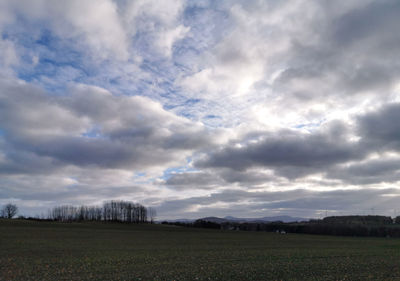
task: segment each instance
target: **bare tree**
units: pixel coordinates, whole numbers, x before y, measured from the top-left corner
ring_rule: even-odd
[[[2,216],[3,216],[10,219],[14,217],[17,213],[18,212],[18,208],[15,204],[7,203],[9,204],[5,205],[1,212]]]
[[[157,213],[155,208],[149,207],[148,210],[148,214],[150,219],[150,223],[154,223],[154,222],[156,218]]]

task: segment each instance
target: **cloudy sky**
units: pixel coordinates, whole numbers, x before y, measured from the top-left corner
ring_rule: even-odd
[[[400,2],[396,0],[324,1],[159,1],[155,0],[121,1],[104,0],[90,1],[10,1],[0,1],[0,205],[10,202],[16,203],[24,215],[38,215],[58,204],[101,204],[104,200],[119,199],[135,201],[157,209],[159,219],[194,218],[213,215],[219,216],[257,217],[279,215],[311,217],[340,214],[400,214],[400,9]]]

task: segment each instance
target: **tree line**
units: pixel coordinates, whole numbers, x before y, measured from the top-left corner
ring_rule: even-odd
[[[156,210],[150,207],[146,207],[140,204],[128,201],[111,201],[104,202],[102,206],[87,206],[83,205],[78,207],[67,205],[58,206],[49,211],[48,219],[56,221],[111,221],[116,222],[139,223],[154,222],[156,215]]]
[[[138,223],[154,223],[157,214],[155,209],[150,207],[146,207],[138,203],[120,200],[118,201],[112,200],[110,201],[104,202],[102,206],[88,206],[84,205],[80,206],[65,205],[57,206],[48,211],[47,217],[42,217],[42,219],[65,222],[80,221],[106,221],[115,222]],[[14,204],[9,203],[0,209],[0,218],[6,218],[10,219],[16,216],[19,208]],[[24,218],[22,215],[20,218]]]
[[[226,230],[255,231],[260,231],[286,233],[294,233],[313,234],[324,235],[378,237],[400,237],[400,216],[393,218],[385,216],[336,216],[334,217],[329,217],[319,220],[311,220],[307,222],[297,222],[285,223],[280,221],[260,223],[258,222],[226,222],[220,223],[208,221],[203,219],[197,220],[191,223],[175,222],[162,222],[162,224],[171,224],[179,226],[202,228],[208,228]]]

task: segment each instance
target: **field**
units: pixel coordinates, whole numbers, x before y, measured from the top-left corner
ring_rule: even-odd
[[[400,280],[400,239],[318,236],[295,234],[280,235],[274,233],[227,231],[184,228],[160,225],[134,225],[106,223],[65,223],[0,220],[0,280]]]

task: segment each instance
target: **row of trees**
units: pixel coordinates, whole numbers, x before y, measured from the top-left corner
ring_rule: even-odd
[[[353,215],[351,216],[332,216],[323,218],[321,222],[323,223],[334,224],[338,224],[355,225],[353,224],[362,225],[390,225],[394,223],[398,223],[399,221],[399,217],[397,217],[393,220],[391,217],[387,216],[374,215],[362,216]]]
[[[2,208],[1,207],[0,214],[0,218],[6,218],[10,219],[17,215],[18,211],[18,207],[14,204],[9,203]]]
[[[321,220],[311,220],[307,222],[294,222],[290,223],[278,222],[267,222],[263,223],[251,222],[242,223],[238,222],[226,222],[220,223],[204,220],[197,220],[191,223],[173,222],[175,223],[161,222],[164,224],[172,224],[180,226],[192,227],[209,228],[227,230],[256,231],[261,231],[285,233],[299,233],[325,235],[352,236],[390,237],[400,237],[400,215],[393,220],[391,217],[383,216],[336,216],[334,217],[328,217]]]
[[[78,207],[66,205],[55,207],[48,213],[48,219],[58,221],[112,221],[117,222],[140,223],[144,223],[149,221],[153,223],[156,217],[156,210],[153,208],[147,208],[140,204],[127,201],[109,201],[100,206],[82,206]]]

